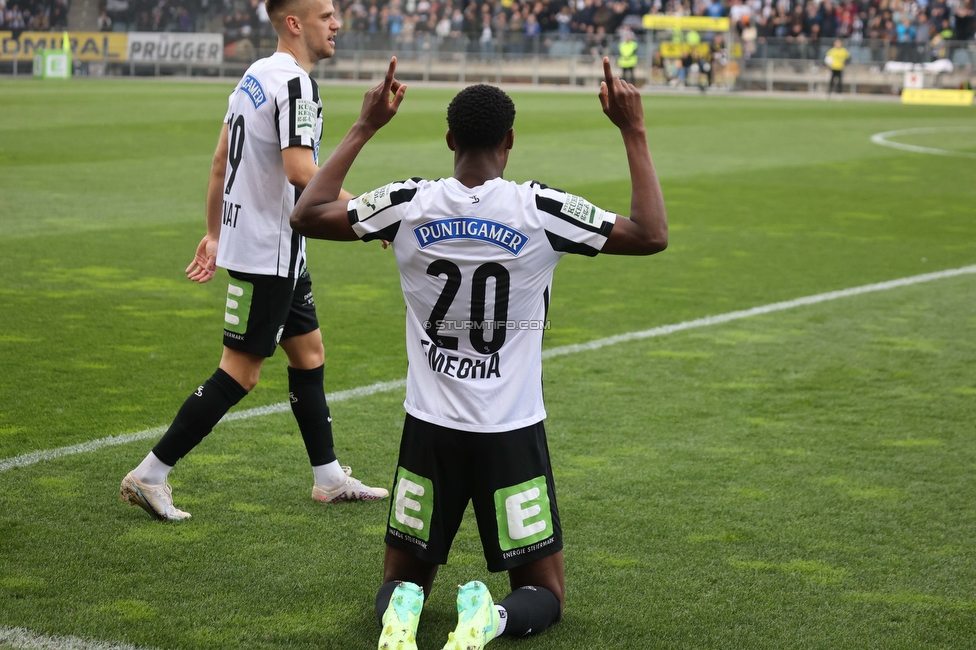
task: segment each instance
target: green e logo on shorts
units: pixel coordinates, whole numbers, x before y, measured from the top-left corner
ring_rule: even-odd
[[[393,528],[423,541],[428,541],[430,533],[430,523],[433,512],[433,483],[428,479],[405,470],[402,466],[397,469],[397,483],[395,487],[394,502],[389,521],[389,525]]]
[[[248,282],[232,278],[228,285],[224,319],[225,323],[224,329],[240,334],[245,334],[247,330],[247,324],[253,291],[253,285]]]
[[[540,476],[523,483],[496,491],[494,497],[500,547],[503,552],[526,546],[550,537],[553,533],[550,504],[545,476]]]

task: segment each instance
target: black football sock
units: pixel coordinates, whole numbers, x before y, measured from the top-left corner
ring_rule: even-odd
[[[383,616],[389,606],[394,591],[403,581],[395,580],[386,583],[379,588],[375,602],[375,608],[378,619],[381,626],[383,625]]]
[[[156,457],[167,465],[173,466],[203,440],[224,415],[247,394],[246,390],[224,370],[218,368],[208,380],[186,399],[170,427],[152,450]]]
[[[305,370],[288,367],[290,399],[292,411],[300,429],[312,467],[330,464],[337,459],[335,454],[330,413],[324,391],[324,365],[311,370]]]
[[[549,590],[543,587],[535,586],[527,586],[514,590],[502,601],[498,605],[506,610],[507,620],[503,636],[522,637],[541,633],[560,618],[560,605],[556,596]]]

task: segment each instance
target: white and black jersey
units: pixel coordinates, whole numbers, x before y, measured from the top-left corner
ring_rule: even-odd
[[[294,278],[304,265],[305,239],[291,230],[289,219],[299,193],[286,177],[281,152],[285,148],[299,146],[313,149],[316,162],[322,129],[322,105],[317,85],[289,54],[278,52],[251,65],[229,98],[225,122],[228,126],[228,158],[224,183],[222,223],[217,258],[217,266],[240,272]]]
[[[547,316],[554,267],[566,252],[595,256],[605,244],[617,217],[581,198],[534,182],[519,184],[498,178],[472,190],[453,178],[431,181],[416,179],[393,183],[350,200],[347,208],[351,225],[361,240],[385,239],[393,243],[406,305],[406,335],[409,367],[405,408],[411,416],[439,425],[471,432],[508,432],[540,421],[546,417],[542,393],[542,342]]]

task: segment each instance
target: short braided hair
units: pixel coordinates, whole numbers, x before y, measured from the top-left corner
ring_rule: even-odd
[[[468,87],[459,92],[448,106],[447,115],[448,126],[457,146],[463,149],[491,149],[501,144],[508,132],[513,126],[516,112],[514,103],[506,93],[497,87],[485,84],[476,84]]]

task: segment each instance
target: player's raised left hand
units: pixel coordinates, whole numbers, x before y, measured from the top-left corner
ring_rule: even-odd
[[[635,86],[613,75],[609,58],[604,56],[603,62],[605,79],[601,84],[599,96],[603,110],[610,120],[622,131],[633,129],[644,130],[644,117],[640,91]]]
[[[367,92],[365,96],[359,120],[362,125],[374,132],[386,125],[395,115],[404,97],[407,87],[395,79],[396,65],[397,61],[395,56],[391,58],[387,74],[382,82]]]

